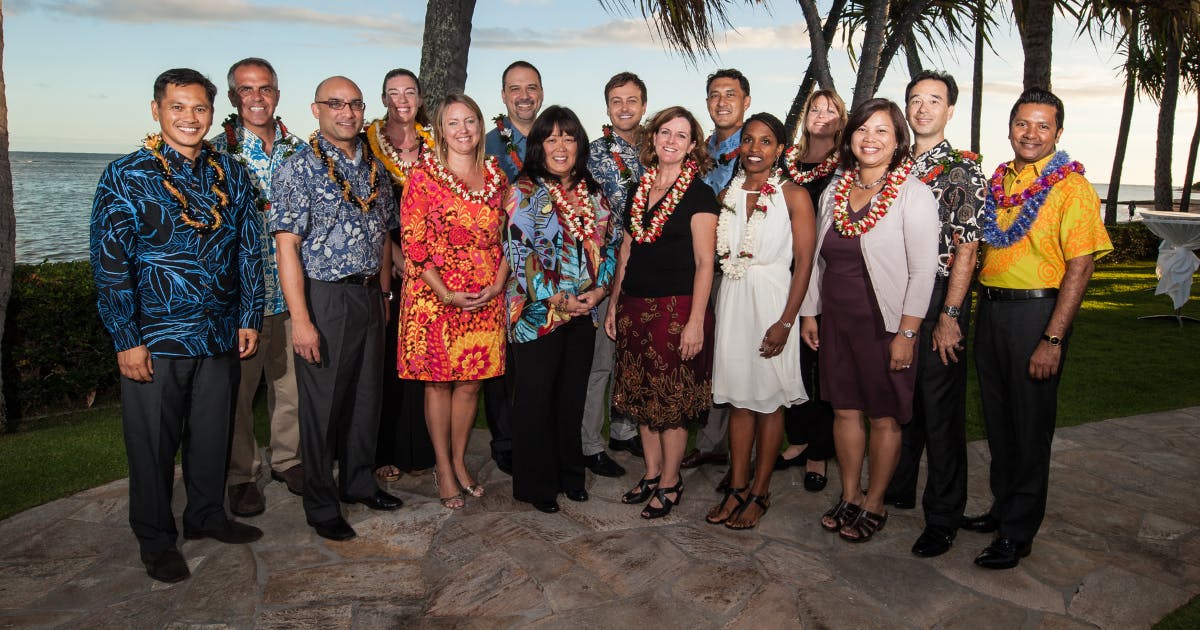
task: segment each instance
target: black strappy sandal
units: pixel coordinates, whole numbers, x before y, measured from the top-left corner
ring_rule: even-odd
[[[888,518],[888,513],[879,514],[863,509],[852,523],[845,526],[839,531],[839,535],[845,540],[856,543],[869,541],[886,523]]]
[[[856,519],[861,509],[858,505],[843,500],[839,500],[839,502],[823,514],[820,523],[823,528],[830,532],[836,532]]]
[[[718,505],[709,511],[705,518],[706,522],[710,524],[717,525],[723,524],[736,513],[742,509],[745,504],[746,500],[739,495],[749,489],[749,485],[741,488],[731,488],[727,487],[724,492],[724,497]],[[715,519],[714,515],[723,511],[731,497],[738,503],[723,518]]]
[[[735,512],[731,514],[725,525],[728,528],[734,530],[742,530],[751,529],[757,526],[761,518],[765,516],[770,506],[770,493],[762,495],[751,494],[746,498]],[[761,510],[759,516],[752,524],[740,526],[733,525],[735,517],[739,516],[752,504],[757,505]]]
[[[661,479],[661,475],[648,479],[643,477],[634,488],[623,495],[621,499],[622,503],[627,504],[635,504],[644,502],[648,500],[658,486]]]
[[[664,517],[668,515],[673,507],[681,502],[683,488],[682,479],[675,486],[667,488],[658,487],[654,491],[655,496],[659,499],[662,507],[656,508],[648,504],[641,513],[641,517],[645,519],[652,519]],[[672,500],[666,497],[667,494],[674,494],[676,499]]]

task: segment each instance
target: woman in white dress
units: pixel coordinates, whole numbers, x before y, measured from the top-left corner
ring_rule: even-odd
[[[740,169],[725,192],[717,233],[717,256],[724,274],[717,299],[713,379],[713,402],[730,404],[729,435],[731,459],[731,482],[722,500],[710,510],[705,520],[734,529],[754,528],[770,506],[770,479],[783,436],[783,408],[807,401],[799,370],[800,336],[792,333],[810,277],[816,239],[813,203],[804,187],[782,179],[778,166],[784,148],[785,126],[772,114],[760,113],[750,117],[743,126],[739,153]],[[749,483],[751,452],[757,442],[757,463],[753,486]]]

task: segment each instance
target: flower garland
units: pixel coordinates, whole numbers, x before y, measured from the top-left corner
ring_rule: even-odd
[[[795,184],[803,185],[832,174],[836,169],[841,155],[836,149],[823,160],[811,169],[806,171],[801,171],[799,167],[802,156],[797,145],[791,145],[784,154],[784,161],[789,177]]]
[[[241,146],[236,133],[239,117],[236,113],[231,113],[222,123],[228,153],[235,156],[240,155]],[[278,126],[284,145],[288,147],[280,159],[285,159],[294,153],[297,149],[296,143],[287,142],[289,131],[282,121],[281,117],[276,116],[275,121]]]
[[[944,172],[948,168],[955,163],[962,162],[973,162],[978,165],[981,161],[981,155],[977,153],[965,150],[951,150],[947,155],[940,160],[924,175],[920,177],[922,182],[929,184]]]
[[[561,183],[552,181],[543,181],[539,179],[539,184],[546,188],[554,206],[568,231],[579,242],[592,239],[596,232],[596,218],[597,214],[585,181],[581,180],[576,184],[572,191],[579,205],[572,205],[566,199]]]
[[[328,177],[342,193],[342,197],[348,202],[352,201],[358,205],[364,213],[369,212],[370,205],[380,194],[377,178],[378,173],[376,160],[371,159],[371,169],[369,177],[370,195],[365,199],[353,193],[350,182],[343,177],[337,170],[331,157],[320,150],[318,140],[318,132],[314,131],[309,138],[309,143],[315,155],[326,164]]]
[[[665,224],[696,175],[698,164],[689,158],[684,164],[680,174],[659,204],[658,209],[651,218],[651,224],[648,229],[644,227],[643,217],[647,209],[648,192],[657,178],[658,170],[657,166],[649,168],[641,177],[631,205],[628,228],[635,241],[642,244],[654,243],[661,235]]]
[[[998,166],[991,179],[989,193],[984,202],[981,224],[984,242],[993,247],[1006,248],[1021,240],[1031,228],[1051,189],[1073,172],[1083,175],[1085,170],[1082,164],[1071,160],[1066,151],[1058,151],[1042,170],[1043,174],[1022,192],[1014,195],[1005,195],[1003,182],[1008,163],[1003,163]],[[1007,230],[999,229],[997,213],[998,208],[1008,209],[1021,205],[1021,211]]]
[[[206,163],[215,170],[216,180],[209,189],[218,197],[218,203],[210,205],[209,211],[213,217],[212,223],[203,223],[193,218],[188,212],[189,204],[186,198],[172,182],[172,171],[168,162],[162,152],[165,142],[160,132],[146,135],[143,145],[157,159],[164,171],[163,186],[181,206],[180,220],[198,232],[206,233],[215,231],[223,225],[223,218],[220,211],[228,207],[230,199],[228,193],[221,189],[226,180],[225,172],[217,160],[215,148],[207,141],[203,141],[203,149],[207,150]]]
[[[602,137],[606,144],[607,149],[611,154],[617,167],[620,178],[624,181],[632,182],[633,178],[632,172],[623,159],[617,146],[614,134],[613,126],[609,124],[602,125]]]
[[[912,159],[906,159],[886,175],[886,183],[872,201],[867,215],[858,221],[849,221],[849,194],[854,181],[858,179],[859,171],[857,167],[846,172],[836,181],[834,193],[833,219],[834,227],[845,238],[857,238],[870,230],[885,216],[896,197],[900,186],[908,176],[913,166]]]
[[[436,180],[460,198],[470,202],[485,204],[499,192],[507,179],[498,162],[494,156],[485,157],[484,170],[484,186],[480,190],[471,191],[463,180],[449,170],[437,158],[434,151],[426,153],[421,166]]]
[[[734,208],[728,205],[724,205],[718,220],[717,230],[716,251],[722,270],[726,277],[734,279],[742,278],[754,257],[755,240],[759,226],[764,219],[767,211],[766,199],[775,194],[778,189],[771,180],[778,180],[782,174],[775,169],[759,189],[758,197],[747,223],[742,239],[739,253],[733,258],[730,242],[730,221],[737,218]],[[744,173],[733,180],[727,190],[744,193],[743,187],[746,179]]]
[[[523,163],[519,155],[519,149],[513,139],[513,135],[512,130],[504,123],[505,115],[497,115],[493,120],[500,135],[505,142],[505,150],[513,163],[517,171],[521,171],[523,167]]]
[[[417,146],[418,151],[416,159],[409,161],[402,160],[399,152],[386,136],[384,132],[386,125],[386,119],[381,118],[374,121],[367,127],[366,134],[369,145],[372,151],[382,162],[392,179],[401,186],[406,185],[409,173],[417,164],[421,162],[425,154],[434,151],[435,145],[431,134],[423,125],[414,122],[414,128],[420,141]]]

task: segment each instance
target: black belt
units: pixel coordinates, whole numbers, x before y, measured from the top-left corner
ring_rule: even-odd
[[[375,283],[378,279],[378,274],[367,275],[361,274],[354,274],[335,280],[330,281],[331,283],[340,284],[346,284],[367,286]]]
[[[993,301],[1009,301],[1048,298],[1053,298],[1057,296],[1059,291],[1055,288],[1029,289],[1018,289],[998,288],[985,286],[981,286],[980,291],[981,295],[986,298]]]

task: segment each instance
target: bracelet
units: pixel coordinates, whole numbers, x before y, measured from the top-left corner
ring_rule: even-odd
[[[442,302],[446,305],[451,305],[455,296],[455,291],[447,291],[442,297]]]
[[[793,327],[794,323],[794,321],[786,321],[780,320],[778,323],[782,325],[785,329],[789,329],[789,330]]]

